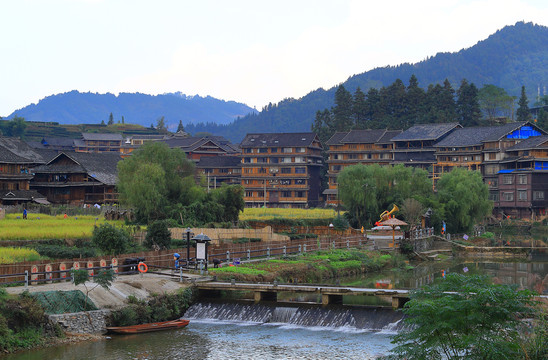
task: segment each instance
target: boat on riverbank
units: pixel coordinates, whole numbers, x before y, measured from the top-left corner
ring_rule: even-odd
[[[167,330],[181,328],[187,326],[190,320],[178,319],[176,320],[136,325],[119,327],[107,327],[108,332],[122,334],[134,334]]]

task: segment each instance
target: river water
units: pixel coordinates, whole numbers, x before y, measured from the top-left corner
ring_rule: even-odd
[[[272,306],[239,302],[227,302],[219,303],[205,301],[192,306],[186,314],[191,321],[188,327],[179,330],[128,336],[113,336],[109,339],[24,352],[4,357],[11,360],[74,359],[168,359],[172,358],[199,359],[373,359],[391,352],[391,336],[402,329],[401,313],[373,306],[336,306],[325,308],[313,305],[299,305],[288,303]],[[371,287],[416,288],[431,282],[449,272],[488,274],[498,283],[516,284],[521,288],[529,288],[548,295],[548,259],[542,258],[529,262],[472,262],[454,261],[425,263],[407,271],[390,271],[369,274],[351,279],[334,279],[335,284]],[[311,299],[288,298],[283,301],[306,301]]]

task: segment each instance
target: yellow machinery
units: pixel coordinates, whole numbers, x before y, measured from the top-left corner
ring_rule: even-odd
[[[381,213],[379,222],[382,222],[388,220],[392,214],[399,210],[399,209],[394,203],[392,210],[388,211],[387,210],[382,213]]]

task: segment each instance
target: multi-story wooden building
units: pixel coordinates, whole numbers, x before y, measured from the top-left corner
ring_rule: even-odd
[[[222,155],[224,156],[202,157],[196,165],[196,173],[199,178],[204,178],[208,188],[215,188],[224,184],[230,185],[241,184],[241,158],[238,156],[230,156]]]
[[[240,145],[241,150],[242,184],[245,190],[244,199],[247,207],[296,207],[301,208],[318,206],[320,198],[320,173],[322,165],[322,146],[316,134],[308,132],[309,133],[281,133],[247,134]]]
[[[171,148],[179,148],[186,154],[187,158],[197,163],[202,157],[209,157],[223,155],[237,155],[239,151],[236,146],[235,146],[222,137],[212,136],[206,136],[204,137],[173,137],[162,141],[166,143]]]
[[[530,218],[534,220],[546,217],[548,206],[548,135],[542,135],[528,138],[511,147],[506,149],[506,157],[499,162],[502,169],[498,171],[498,195],[494,199],[494,213],[498,216],[509,216],[519,218]]]
[[[30,187],[44,195],[50,203],[75,205],[115,203],[119,200],[115,188],[117,177],[117,164],[121,159],[121,154],[103,153],[92,153],[62,152],[46,164],[33,168],[34,177],[30,183]]]
[[[32,148],[23,141],[15,138],[3,137],[0,136],[0,200],[2,204],[16,204],[34,201],[37,202],[44,202],[45,198],[35,191],[30,190],[30,181],[33,177],[32,168],[37,165],[45,163],[48,155],[52,153],[44,150],[44,154]]]
[[[122,148],[123,138],[121,134],[115,133],[82,133],[82,139],[74,139],[75,151],[77,152],[96,153],[113,152],[120,153]]]
[[[433,166],[436,162],[436,149],[434,145],[442,140],[457,129],[462,128],[461,124],[455,123],[444,123],[440,124],[421,124],[413,126],[391,139],[394,144],[394,158],[393,163],[408,166],[420,168],[428,170],[431,175],[433,171]]]
[[[499,127],[488,136],[483,139],[482,160],[481,170],[484,181],[489,187],[490,199],[496,202],[499,201],[499,197],[500,193],[499,188],[499,171],[503,169],[501,163],[507,156],[506,150],[524,140],[534,137],[545,135],[545,131],[528,122],[512,122]]]
[[[327,162],[328,166],[328,189],[324,190],[323,194],[325,195],[327,205],[336,206],[340,203],[337,196],[338,191],[337,178],[339,172],[348,166],[359,164],[371,164],[388,165],[392,163],[393,159],[393,145],[391,139],[402,132],[401,130],[393,130],[379,129],[377,130],[354,130],[347,132],[339,132],[334,134],[326,143],[328,147],[328,158]]]

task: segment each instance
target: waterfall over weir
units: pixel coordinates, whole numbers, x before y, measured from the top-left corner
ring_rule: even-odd
[[[190,306],[184,317],[191,320],[217,320],[233,322],[245,322],[263,324],[293,325],[303,327],[317,327],[329,329],[345,329],[363,331],[377,331],[396,332],[402,329],[403,324],[402,320],[403,316],[401,312],[383,308],[372,308],[345,306],[334,306],[324,307],[313,305],[301,305],[297,306],[278,304],[231,302],[200,302]]]

